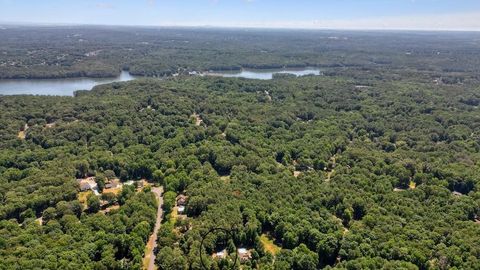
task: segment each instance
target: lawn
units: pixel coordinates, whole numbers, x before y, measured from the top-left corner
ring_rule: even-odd
[[[122,191],[122,187],[120,186],[121,187],[106,189],[104,189],[102,193],[114,193],[112,194],[119,195]]]

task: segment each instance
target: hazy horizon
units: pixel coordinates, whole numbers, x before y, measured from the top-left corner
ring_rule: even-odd
[[[280,30],[288,31],[286,30],[311,31],[340,31],[338,32],[347,31],[360,32],[364,31],[371,32],[444,32],[480,32],[480,29],[441,29],[413,28],[412,29],[406,28],[342,28],[326,27],[318,28],[278,26],[279,27],[259,26],[233,26],[211,25],[145,25],[111,24],[99,24],[65,23],[53,23],[31,22],[22,22],[0,21],[0,27],[69,27],[116,27],[149,28],[154,29],[158,28],[175,29],[175,28],[182,29],[219,29],[242,30]]]
[[[162,27],[210,27],[233,28],[295,29],[368,30],[406,30],[443,31],[480,31],[480,1],[426,0],[398,0],[392,1],[370,0],[361,1],[347,0],[338,1],[306,0],[301,1],[281,0],[185,0],[181,1],[167,0],[144,0],[140,1],[122,0],[101,0],[69,1],[49,0],[40,2],[31,0],[18,1],[8,0],[0,0],[0,24],[57,25],[96,25]]]

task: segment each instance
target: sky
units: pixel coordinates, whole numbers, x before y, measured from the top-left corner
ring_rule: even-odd
[[[395,29],[418,30],[471,30],[480,31],[480,0],[0,0],[0,23],[80,24],[154,26],[208,26],[231,27],[288,28],[323,29]]]

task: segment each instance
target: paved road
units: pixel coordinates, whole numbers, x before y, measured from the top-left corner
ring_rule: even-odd
[[[162,208],[163,204],[163,199],[162,195],[163,191],[163,187],[153,187],[152,192],[156,195],[158,202],[157,217],[153,233],[152,233],[147,244],[147,250],[145,254],[144,263],[144,269],[151,270],[156,270],[155,261],[155,256],[154,251],[157,246],[157,233],[160,228],[162,220],[163,214]]]

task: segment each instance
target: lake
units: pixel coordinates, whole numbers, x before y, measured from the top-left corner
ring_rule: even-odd
[[[237,77],[251,79],[269,80],[273,79],[273,75],[278,73],[283,74],[292,74],[297,76],[314,75],[321,75],[320,69],[316,68],[287,68],[283,69],[244,69],[237,71],[224,71],[212,72],[208,75],[227,77]]]
[[[122,71],[118,77],[114,78],[75,78],[53,79],[16,79],[0,80],[0,95],[20,95],[24,94],[33,95],[73,96],[74,91],[81,90],[90,90],[97,85],[134,80],[136,78],[126,71]],[[207,73],[209,75],[227,77],[237,77],[253,79],[269,80],[273,78],[273,74],[279,73],[286,74],[292,74],[297,76],[312,75],[321,75],[320,69],[312,68],[292,68],[290,69],[263,69],[259,70],[245,69],[238,71],[222,71]]]
[[[69,96],[73,96],[74,91],[79,90],[90,90],[97,85],[125,81],[129,81],[135,79],[135,77],[131,75],[126,71],[122,71],[118,77],[114,78],[76,78],[54,79],[16,79],[0,80],[0,95],[20,95],[24,94],[35,95],[46,95]]]

